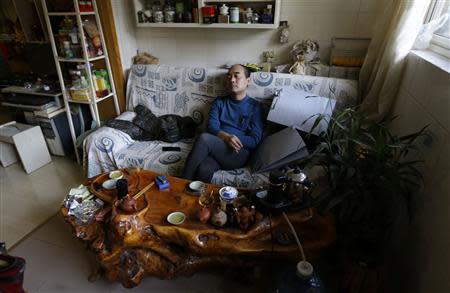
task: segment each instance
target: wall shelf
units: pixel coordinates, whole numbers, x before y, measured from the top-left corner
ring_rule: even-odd
[[[226,24],[220,23],[208,24],[186,23],[139,23],[136,27],[144,27],[167,28],[199,28],[204,29],[213,28],[218,29],[216,28],[235,29],[276,29],[279,25],[271,24],[247,24],[243,23],[233,24]]]
[[[85,62],[86,60],[82,58],[68,58],[58,57],[58,61],[63,62],[74,62],[76,63],[81,62]],[[88,61],[91,62],[103,59],[106,57],[103,55],[95,57],[89,58],[88,57]]]
[[[151,28],[198,28],[205,29],[209,28],[222,29],[276,29],[279,25],[281,6],[281,0],[197,0],[199,18],[198,22],[188,23],[163,23],[143,22],[139,22],[138,12],[143,11],[144,7],[141,0],[133,0],[136,26],[142,28],[146,27]],[[273,23],[267,24],[257,23],[259,24],[235,23],[220,23],[204,24],[202,15],[201,14],[201,7],[209,5],[219,5],[223,3],[226,4],[230,7],[231,6],[251,7],[253,8],[258,7],[260,11],[264,5],[272,5]],[[161,6],[165,3],[163,2]]]
[[[98,104],[98,103],[107,99],[114,96],[116,94],[112,93],[111,93],[106,96],[99,98],[95,98],[93,102],[93,103]],[[68,102],[78,104],[92,104],[92,102],[90,101],[77,100],[69,99]],[[68,93],[67,95],[69,95]]]
[[[275,0],[271,0],[273,1],[267,0],[224,0],[204,0],[204,2],[211,3],[253,3],[264,2],[268,3],[270,2],[274,3],[277,1]]]
[[[78,14],[75,12],[49,12],[48,15],[51,16],[75,16]],[[83,16],[90,15],[95,15],[95,12],[80,12],[79,15]]]

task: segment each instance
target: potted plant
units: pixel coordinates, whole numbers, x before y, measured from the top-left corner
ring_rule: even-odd
[[[327,119],[329,123],[328,130],[320,134],[318,138],[318,147],[305,161],[305,165],[321,167],[324,172],[326,184],[322,186],[316,202],[319,210],[331,211],[335,216],[339,242],[346,252],[350,252],[351,257],[370,266],[376,266],[383,259],[384,245],[388,232],[400,210],[407,210],[410,216],[412,198],[415,191],[421,186],[422,176],[418,169],[418,165],[422,161],[409,159],[408,155],[415,147],[416,140],[425,133],[425,127],[417,132],[403,136],[399,136],[392,134],[388,127],[393,118],[384,120],[380,122],[369,122],[366,115],[355,108],[348,108],[332,116],[319,115],[316,119],[313,128],[317,126],[322,119]]]

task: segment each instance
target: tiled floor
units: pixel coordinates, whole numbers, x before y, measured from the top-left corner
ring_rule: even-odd
[[[258,284],[248,286],[233,280],[231,276],[224,277],[217,273],[198,273],[189,278],[178,278],[174,280],[161,280],[147,276],[138,287],[131,289],[125,289],[118,283],[109,283],[104,278],[92,283],[87,280],[91,267],[92,259],[81,243],[72,236],[68,226],[60,216],[56,215],[13,249],[10,254],[24,257],[27,261],[25,274],[24,287],[29,293],[90,292],[235,292],[265,292]]]
[[[52,162],[35,171],[27,175],[20,163],[16,163],[5,168],[0,167],[0,240],[6,242],[7,247],[11,247],[27,234],[53,216],[58,210],[65,195],[71,187],[80,184],[83,179],[83,174],[82,167],[72,160],[66,157],[60,157],[52,156]]]

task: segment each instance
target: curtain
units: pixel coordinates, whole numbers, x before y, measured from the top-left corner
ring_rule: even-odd
[[[390,111],[393,105],[399,89],[406,57],[411,49],[423,23],[425,15],[430,4],[430,0],[380,0],[376,21],[374,25],[373,37],[364,63],[360,74],[359,81],[360,95],[362,99],[361,109],[366,112],[371,120],[375,121],[384,118]]]

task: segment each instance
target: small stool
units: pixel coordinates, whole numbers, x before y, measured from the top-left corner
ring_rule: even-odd
[[[27,174],[28,174],[45,165],[51,162],[51,158],[42,132],[39,126],[32,126],[11,121],[0,126],[0,162],[4,168],[16,162],[20,159]]]

